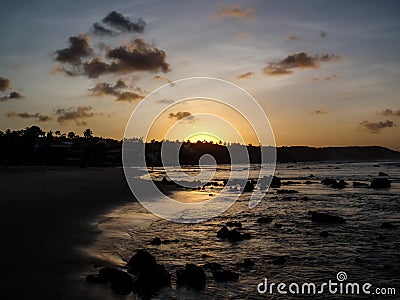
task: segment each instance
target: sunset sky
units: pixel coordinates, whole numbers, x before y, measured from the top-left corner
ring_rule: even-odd
[[[0,130],[24,128],[35,124],[46,130],[74,131],[80,134],[87,128],[91,128],[95,135],[121,139],[128,119],[136,105],[153,90],[169,82],[189,77],[203,76],[220,78],[234,83],[248,91],[259,103],[270,120],[278,145],[342,146],[351,145],[380,145],[400,150],[400,1],[394,1],[205,1],[151,1],[147,0],[113,1],[30,1],[2,1],[0,12]],[[160,122],[163,128],[173,125],[181,117],[201,112],[201,104],[189,103],[184,106],[171,107]],[[198,125],[202,132],[212,127],[212,134],[217,136],[227,134],[215,132],[216,124],[195,118],[192,122],[187,122],[180,127]],[[185,138],[190,134],[182,129],[172,137]],[[169,105],[172,99],[161,99],[159,105]],[[239,130],[246,131],[242,122],[238,122]]]

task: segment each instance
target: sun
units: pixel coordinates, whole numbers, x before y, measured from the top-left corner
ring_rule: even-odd
[[[213,134],[205,132],[199,132],[193,134],[186,139],[184,140],[189,140],[190,142],[195,143],[199,141],[203,142],[203,141],[215,143],[213,144],[222,144],[223,142],[223,140],[217,136]]]

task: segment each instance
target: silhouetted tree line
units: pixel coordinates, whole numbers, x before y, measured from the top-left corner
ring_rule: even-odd
[[[152,141],[144,144],[141,138],[134,138],[124,141],[128,145],[125,157],[131,165],[139,165],[143,154],[143,145],[145,150],[145,159],[148,166],[172,165],[176,164],[176,159],[172,156],[178,154],[180,165],[198,165],[201,157],[207,154],[211,155],[217,164],[244,163],[260,163],[263,153],[264,162],[270,162],[276,157],[278,162],[329,161],[352,160],[350,161],[389,159],[400,159],[400,153],[386,148],[377,146],[361,147],[327,147],[323,148],[303,147],[263,147],[259,146],[221,143],[215,144],[211,142],[199,141],[195,143],[174,141]],[[44,132],[39,126],[32,126],[25,129],[12,131],[8,129],[4,132],[0,131],[0,164],[4,166],[15,165],[71,165],[84,167],[89,166],[116,166],[122,164],[122,141],[94,136],[91,129],[84,130],[81,136],[73,132],[63,133],[59,131],[53,131]],[[168,152],[161,161],[161,148],[166,144],[175,150]]]
[[[8,129],[4,132],[0,131],[0,162],[2,166],[15,165],[78,165],[83,167],[88,166],[103,166],[107,165],[120,164],[120,156],[121,142],[116,140],[97,137],[93,136],[92,130],[88,129],[84,130],[81,136],[73,132],[63,133],[59,131],[51,132],[53,131],[44,132],[39,126],[32,126],[25,129],[12,131]],[[113,155],[113,150],[116,150],[117,155]]]

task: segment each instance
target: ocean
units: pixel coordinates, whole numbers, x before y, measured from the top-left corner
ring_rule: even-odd
[[[191,224],[176,223],[156,217],[135,201],[114,210],[94,225],[97,232],[96,242],[84,250],[97,262],[122,268],[138,249],[145,249],[157,258],[157,262],[163,264],[172,275],[172,285],[152,295],[153,299],[271,299],[304,298],[304,295],[279,294],[276,289],[271,293],[260,294],[256,287],[267,279],[267,283],[281,283],[290,284],[314,283],[318,286],[330,280],[337,281],[338,272],[346,272],[347,278],[343,283],[371,283],[371,292],[376,293],[375,288],[396,288],[397,296],[384,296],[390,299],[399,299],[400,287],[400,161],[380,161],[376,162],[339,162],[293,163],[277,164],[275,173],[282,181],[281,189],[294,190],[299,193],[279,193],[271,187],[258,206],[252,209],[248,207],[250,193],[245,193],[224,213],[207,221]],[[220,263],[222,267],[239,273],[238,281],[217,282],[213,279],[212,271],[206,269],[207,281],[205,288],[198,291],[176,285],[176,270],[184,267],[186,263],[193,263],[201,266],[207,263]],[[180,201],[204,201],[221,191],[217,188],[208,186],[203,190],[173,190],[171,197]],[[229,221],[239,221],[242,225],[239,231],[251,234],[252,239],[232,242],[218,238],[216,232]],[[377,189],[353,187],[352,182],[370,183],[373,178],[378,178],[378,172],[385,172],[392,184],[391,189]],[[322,212],[343,217],[347,221],[342,224],[322,224],[311,221],[310,211]],[[306,297],[313,299],[339,299],[343,298],[368,299],[373,295],[333,295],[326,289],[322,294]],[[260,166],[254,165],[249,166],[232,166],[238,179],[250,172],[250,177],[256,177]],[[320,184],[324,178],[342,179],[349,184],[342,190]],[[213,178],[219,180],[228,179],[231,167],[222,165],[217,168]],[[152,179],[159,180],[165,176],[163,169],[154,168],[151,173]],[[114,297],[103,287],[89,287],[100,296]],[[271,216],[274,220],[266,225],[258,223],[257,218]],[[149,243],[155,236],[166,242],[157,246]],[[396,227],[389,229],[380,227],[383,222],[389,222]],[[199,172],[196,168],[188,167],[183,170],[189,174]],[[255,266],[243,266],[244,259],[251,259]],[[95,265],[82,277],[97,270]],[[137,299],[136,295],[131,294],[125,299]],[[276,263],[279,257],[285,258],[282,263]],[[149,176],[143,176],[143,180],[150,180]],[[325,230],[328,236],[320,236]],[[378,300],[383,298],[375,295]]]

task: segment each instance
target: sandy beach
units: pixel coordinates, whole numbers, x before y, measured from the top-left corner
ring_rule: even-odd
[[[62,167],[11,167],[7,170],[0,170],[0,190],[1,198],[0,202],[1,254],[3,261],[1,269],[2,294],[1,299],[87,299],[91,297],[86,292],[85,282],[79,278],[80,272],[93,262],[80,249],[92,242],[96,235],[96,229],[93,225],[101,215],[118,206],[134,200],[126,183],[122,169],[102,168],[89,168],[85,169]]]

